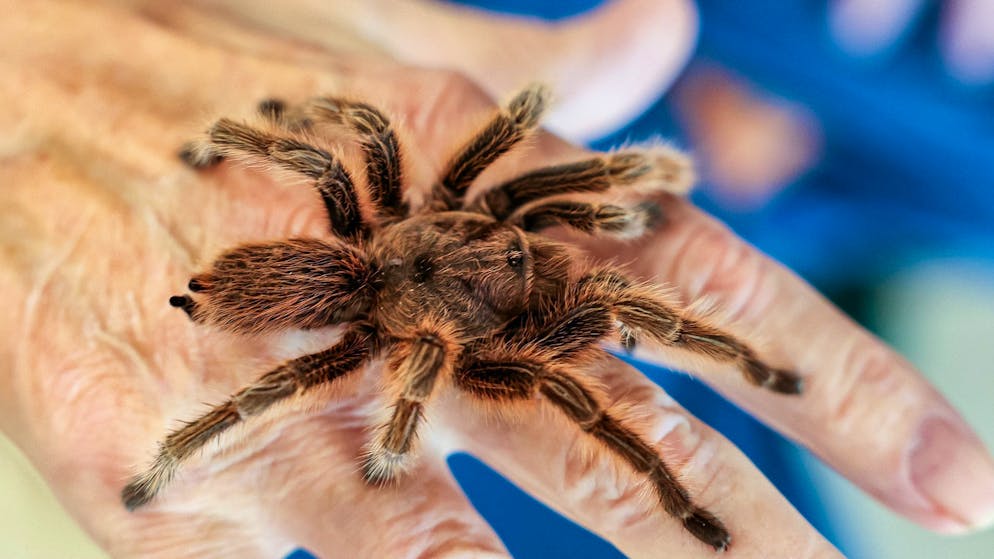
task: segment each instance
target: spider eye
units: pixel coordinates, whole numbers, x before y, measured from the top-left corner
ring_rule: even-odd
[[[415,261],[414,266],[414,280],[420,283],[422,283],[428,280],[432,274],[433,268],[431,260],[427,257],[423,256],[419,256]]]
[[[523,254],[519,251],[509,253],[507,257],[507,262],[510,267],[515,268],[519,268],[523,264],[524,258]]]

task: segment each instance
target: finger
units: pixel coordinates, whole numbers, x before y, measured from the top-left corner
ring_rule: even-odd
[[[814,450],[831,465],[889,506],[932,529],[956,532],[988,525],[994,518],[994,463],[980,441],[945,399],[907,362],[845,316],[791,272],[760,254],[686,201],[670,198],[664,205],[667,226],[624,248],[606,241],[591,247],[599,256],[633,264],[635,271],[645,279],[674,286],[687,302],[706,296],[725,312],[724,326],[760,349],[760,353],[774,365],[795,370],[805,378],[805,394],[795,398],[780,397],[749,387],[732,371],[710,372],[703,379],[757,416]],[[642,355],[665,361],[673,357],[648,350]]]
[[[336,50],[356,48],[344,46],[339,33],[328,34],[328,28],[356,31],[369,43],[366,50],[383,51],[398,60],[429,68],[442,68],[462,72],[497,99],[531,82],[538,81],[552,85],[558,101],[545,125],[576,141],[596,138],[616,129],[645,110],[670,84],[687,61],[697,36],[697,13],[692,3],[685,0],[614,0],[589,13],[553,23],[474,10],[434,0],[395,2],[379,0],[360,3],[345,1],[303,5],[288,5],[276,18],[265,2],[225,2],[231,9],[258,24],[298,36]]]
[[[920,0],[835,0],[830,7],[829,16],[829,26],[836,39],[844,49],[857,56],[867,56],[876,54],[890,46],[902,35],[911,21],[923,7],[924,2]]]
[[[445,403],[445,426],[459,426],[453,437],[457,446],[474,455],[553,508],[610,541],[629,557],[713,557],[715,551],[686,532],[680,520],[665,514],[644,483],[633,471],[596,446],[578,426],[566,421],[543,399],[517,405],[514,414],[487,414],[466,398]],[[641,374],[614,358],[596,363],[588,372],[606,385],[614,414],[624,412],[628,425],[638,428],[690,493],[694,504],[715,514],[731,533],[731,544],[725,556],[783,558],[840,557],[836,551],[786,501],[735,447],[715,432],[688,414]]]
[[[399,59],[429,67],[444,67],[462,71],[495,98],[536,79],[552,86],[558,100],[545,123],[547,127],[574,141],[591,140],[616,129],[645,110],[667,88],[688,59],[697,35],[696,11],[691,3],[680,0],[653,1],[637,0],[615,0],[589,13],[554,23],[541,23],[531,20],[454,8],[441,2],[410,3],[407,11],[398,12],[393,4],[380,12],[377,38]],[[439,40],[430,42],[410,40],[431,30]]]
[[[372,370],[349,386],[318,390],[290,405],[275,409],[223,437],[218,447],[192,459],[163,493],[137,512],[128,513],[103,497],[115,494],[126,472],[120,466],[140,459],[141,448],[126,448],[116,452],[127,456],[112,462],[117,476],[108,476],[106,489],[95,502],[108,517],[134,529],[109,539],[109,547],[129,556],[181,556],[198,549],[197,556],[214,557],[240,556],[276,557],[301,547],[321,557],[335,557],[345,550],[355,557],[508,557],[498,537],[467,501],[449,473],[430,427],[422,433],[418,463],[393,483],[374,488],[363,481],[360,466],[364,443],[369,440],[369,428],[384,405],[374,398],[382,371]],[[176,529],[184,517],[197,524],[198,531]],[[151,440],[159,434],[151,431],[140,439]],[[311,339],[309,349],[326,345]]]
[[[374,416],[383,404],[365,398],[332,397],[322,412],[304,416],[296,415],[269,422],[278,425],[278,438],[251,436],[273,441],[264,450],[271,459],[262,466],[246,463],[244,471],[231,471],[230,487],[233,492],[244,492],[246,487],[263,486],[260,490],[247,492],[269,512],[269,519],[280,536],[321,557],[336,557],[346,550],[351,557],[508,557],[507,553],[498,537],[467,500],[446,467],[443,454],[439,453],[430,415],[420,437],[416,464],[401,477],[384,486],[372,487],[363,481],[360,469],[362,446],[369,437],[369,425],[376,424]],[[378,378],[380,372],[367,375],[367,381]],[[362,392],[375,389],[369,381]]]
[[[946,3],[940,36],[940,41],[942,52],[951,73],[961,81],[971,84],[979,84],[988,83],[994,80],[994,4],[988,1],[978,0],[953,0]]]

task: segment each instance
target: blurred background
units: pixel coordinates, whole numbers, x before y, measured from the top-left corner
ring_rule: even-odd
[[[987,0],[799,0],[794,2],[698,0],[699,32],[696,49],[679,79],[633,122],[589,143],[600,150],[655,137],[671,139],[695,153],[703,178],[694,201],[722,219],[747,240],[796,271],[855,318],[912,360],[964,414],[990,448],[994,443],[994,146],[994,3]],[[689,409],[737,443],[815,526],[851,558],[986,558],[994,556],[994,531],[956,539],[932,534],[887,511],[820,464],[817,460],[756,422],[690,378],[643,364],[636,364]],[[470,456],[453,456],[450,463],[468,496],[494,526],[515,557],[621,557],[615,549],[536,503]],[[105,557],[64,513],[25,459],[5,440],[0,440],[0,532],[0,558]],[[566,0],[538,3],[521,0],[466,0],[458,3],[493,12],[553,20],[577,16],[602,4],[594,0]]]

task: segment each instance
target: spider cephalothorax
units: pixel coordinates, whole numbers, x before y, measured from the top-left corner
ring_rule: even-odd
[[[322,97],[290,110],[275,100],[260,105],[269,122],[261,129],[223,119],[210,128],[206,139],[189,145],[181,154],[188,163],[201,168],[227,157],[256,158],[311,178],[327,209],[333,238],[289,240],[237,247],[220,256],[208,271],[189,280],[190,294],[169,299],[197,321],[241,333],[348,324],[342,338],[329,349],[284,363],[209,412],[165,437],[153,465],[125,487],[122,497],[130,509],[151,500],[184,460],[224,431],[280,401],[361,370],[369,360],[385,356],[393,412],[369,442],[363,472],[368,481],[379,482],[395,478],[410,461],[419,423],[440,378],[484,401],[499,403],[543,398],[649,482],[663,507],[698,538],[717,549],[727,548],[730,536],[718,518],[694,504],[655,449],[615,411],[605,407],[596,389],[577,371],[605,354],[599,343],[614,333],[627,349],[644,340],[736,364],[750,382],[780,393],[799,393],[802,384],[795,374],[767,366],[746,344],[668,302],[654,287],[630,282],[619,269],[588,267],[565,246],[538,234],[543,229],[558,224],[596,235],[639,236],[654,224],[658,209],[647,203],[626,207],[599,203],[577,195],[625,188],[634,192],[685,191],[693,177],[685,156],[668,148],[629,149],[531,172],[467,199],[467,188],[484,169],[535,129],[546,100],[542,87],[523,90],[451,159],[428,201],[415,208],[404,199],[400,145],[384,114],[365,103]],[[323,125],[346,126],[356,135],[367,162],[367,190],[361,194],[348,171],[330,153],[298,140],[296,133]]]

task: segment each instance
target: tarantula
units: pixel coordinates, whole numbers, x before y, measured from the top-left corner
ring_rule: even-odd
[[[477,399],[497,404],[542,398],[649,482],[662,507],[696,537],[719,551],[729,546],[730,534],[716,516],[696,505],[651,444],[604,404],[599,392],[577,371],[606,354],[599,342],[615,333],[628,350],[645,340],[737,365],[749,382],[779,393],[799,394],[802,380],[794,373],[767,366],[745,343],[666,301],[657,288],[631,281],[618,269],[585,265],[565,246],[537,233],[556,224],[592,234],[637,238],[656,222],[658,207],[646,202],[628,207],[593,202],[577,195],[627,189],[643,194],[661,191],[683,192],[694,179],[687,157],[666,147],[634,148],[530,172],[469,198],[466,191],[480,173],[536,129],[548,99],[545,89],[535,85],[519,93],[452,157],[427,200],[416,208],[405,199],[400,143],[386,115],[367,103],[338,98],[317,98],[293,108],[273,99],[259,105],[269,124],[261,129],[227,119],[217,121],[202,140],[189,144],[180,155],[193,167],[206,167],[227,158],[253,158],[311,178],[324,203],[334,239],[302,238],[236,247],[218,257],[209,270],[189,280],[189,294],[170,297],[170,304],[184,310],[193,321],[245,333],[346,324],[344,336],[330,348],[286,362],[164,439],[153,464],[124,487],[121,498],[130,510],[151,501],[187,458],[225,431],[281,401],[359,371],[371,360],[384,355],[393,412],[368,443],[362,474],[372,484],[394,479],[409,465],[422,415],[441,378]],[[365,192],[335,156],[296,138],[320,125],[343,127],[355,136],[367,163]]]

